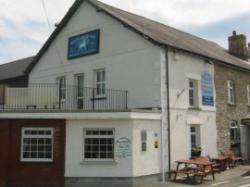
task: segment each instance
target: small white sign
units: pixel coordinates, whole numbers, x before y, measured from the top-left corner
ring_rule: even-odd
[[[124,137],[119,139],[116,142],[116,157],[121,158],[127,158],[132,156],[131,143],[131,141],[127,138]]]

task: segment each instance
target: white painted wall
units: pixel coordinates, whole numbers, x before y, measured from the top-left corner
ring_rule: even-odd
[[[161,171],[161,145],[162,147],[161,140],[161,120],[134,120],[133,131],[133,176],[137,177],[140,176],[150,175],[155,174],[159,174]],[[144,131],[142,130],[146,130],[147,134],[147,149],[146,151],[142,151],[141,146],[141,131]],[[154,147],[155,141],[159,141],[159,147],[157,148]]]
[[[182,159],[188,159],[191,155],[191,150],[190,125],[199,125],[201,132],[201,139],[202,155],[209,155],[213,157],[217,156],[217,150],[216,141],[217,137],[216,122],[216,108],[214,103],[214,107],[202,106],[201,93],[201,73],[205,70],[209,72],[214,78],[214,69],[212,64],[208,64],[201,58],[185,53],[177,52],[176,56],[172,51],[169,51],[169,55],[170,83],[170,110],[171,132],[171,148],[172,168],[175,164],[174,161]],[[199,92],[199,106],[200,110],[189,110],[189,86],[188,79],[193,79],[198,80]],[[214,96],[216,99],[215,90],[214,90]]]
[[[165,52],[159,48],[128,29],[112,18],[101,12],[98,13],[93,7],[88,4],[84,3],[55,40],[51,46],[30,74],[29,83],[55,83],[57,77],[66,75],[67,80],[67,84],[74,84],[74,74],[84,73],[85,77],[85,86],[93,88],[94,80],[93,70],[104,68],[106,72],[106,80],[107,88],[114,89],[128,90],[129,94],[128,101],[129,108],[157,107],[161,107],[161,94],[167,93],[161,89],[161,84],[164,79],[161,69],[162,62],[164,62]],[[169,51],[169,58],[170,88],[171,138],[171,152],[172,164],[179,159],[186,159],[190,157],[190,125],[195,124],[201,126],[201,142],[204,155],[217,156],[216,142],[217,134],[216,130],[215,107],[207,107],[200,105],[201,110],[197,111],[192,111],[188,109],[188,79],[190,78],[199,80],[199,90],[201,90],[200,79],[202,71],[207,70],[214,76],[213,65],[206,64],[203,59],[191,55],[178,52],[178,56],[174,56],[173,52]],[[135,145],[134,152],[137,158],[119,162],[117,166],[91,166],[81,165],[81,150],[77,149],[82,139],[82,127],[98,127],[103,125],[109,127],[115,126],[119,137],[126,135],[135,138],[138,143],[138,133],[142,127],[150,130],[150,138],[154,130],[155,132],[159,130],[156,126],[145,123],[143,127],[130,121],[96,121],[94,120],[86,121],[68,120],[67,130],[66,176],[97,176],[101,177],[116,176],[122,177],[146,175],[159,172],[158,166],[160,159],[157,150],[151,150],[147,156],[137,151],[138,145]],[[80,58],[68,61],[67,58],[67,46],[68,38],[72,36],[90,31],[96,29],[100,29],[100,53],[95,55]],[[159,159],[156,161],[149,162],[150,158],[153,159],[155,155]],[[148,161],[148,167],[150,171],[142,166]],[[199,100],[201,104],[201,92]],[[167,137],[164,138],[167,144]],[[78,146],[73,151],[74,146]],[[110,172],[106,172],[107,167]],[[166,112],[164,116],[166,120]],[[164,127],[166,130],[166,122]]]
[[[83,4],[67,25],[61,32],[32,71],[29,80],[30,83],[56,83],[56,77],[66,75],[66,79],[67,84],[72,85],[74,84],[74,74],[84,73],[85,77],[85,87],[94,87],[94,70],[104,68],[106,72],[106,87],[110,89],[128,90],[128,104],[129,108],[160,107],[160,52],[159,48],[134,32],[126,28],[119,22],[103,13],[99,12],[87,3],[83,3]],[[68,38],[76,35],[96,29],[100,29],[100,52],[101,53],[72,60],[67,60],[67,54]]]
[[[131,158],[121,159],[116,158],[115,161],[118,164],[109,164],[105,165],[99,164],[85,165],[80,163],[83,161],[83,128],[115,128],[115,140],[118,140],[119,138],[126,137],[132,141],[132,122],[128,120],[71,120],[67,120],[66,125],[66,153],[65,176],[68,177],[132,177],[133,175],[132,156]]]
[[[137,120],[128,119],[118,120],[120,119],[114,120],[67,120],[66,125],[66,152],[65,175],[67,177],[131,177],[155,174],[159,172],[160,165],[159,160],[160,149],[155,149],[153,145],[154,140],[161,137],[154,137],[154,133],[160,134],[159,127],[160,129],[160,120],[145,120],[141,119]],[[86,161],[83,165],[83,128],[115,128],[115,138],[116,142],[119,138],[126,137],[132,141],[132,148],[133,152],[131,157],[125,158],[120,158],[116,157],[114,161],[117,163],[88,164]],[[148,149],[146,153],[141,153],[141,144],[140,133],[141,129],[148,131]]]

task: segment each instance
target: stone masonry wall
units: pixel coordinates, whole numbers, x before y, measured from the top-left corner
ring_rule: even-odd
[[[218,152],[224,151],[230,149],[230,121],[235,120],[240,124],[242,118],[245,117],[250,108],[247,103],[247,84],[250,84],[250,72],[219,64],[215,64],[215,80],[216,96],[217,118],[217,127],[218,135],[217,144]],[[236,100],[235,105],[228,104],[227,85],[227,80],[233,80],[235,83]]]

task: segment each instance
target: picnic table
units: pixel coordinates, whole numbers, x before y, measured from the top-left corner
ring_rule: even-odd
[[[178,161],[175,162],[177,162],[177,166],[175,171],[173,172],[175,173],[174,180],[176,180],[178,173],[185,174],[187,175],[187,179],[188,178],[191,176],[189,175],[193,175],[194,179],[196,176],[200,176],[201,178],[201,183],[203,182],[203,178],[210,174],[212,175],[214,181],[215,179],[215,177],[213,169],[213,163],[209,161],[195,160],[182,160]],[[184,167],[180,168],[181,165],[184,165]]]
[[[212,160],[218,163],[219,163],[220,169],[219,167],[219,171],[225,171],[229,165],[229,158],[225,156],[220,156],[217,158],[213,158]]]

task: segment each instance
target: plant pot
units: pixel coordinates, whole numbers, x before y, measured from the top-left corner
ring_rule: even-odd
[[[191,157],[200,157],[201,155],[202,150],[200,149],[192,149],[191,152]]]

